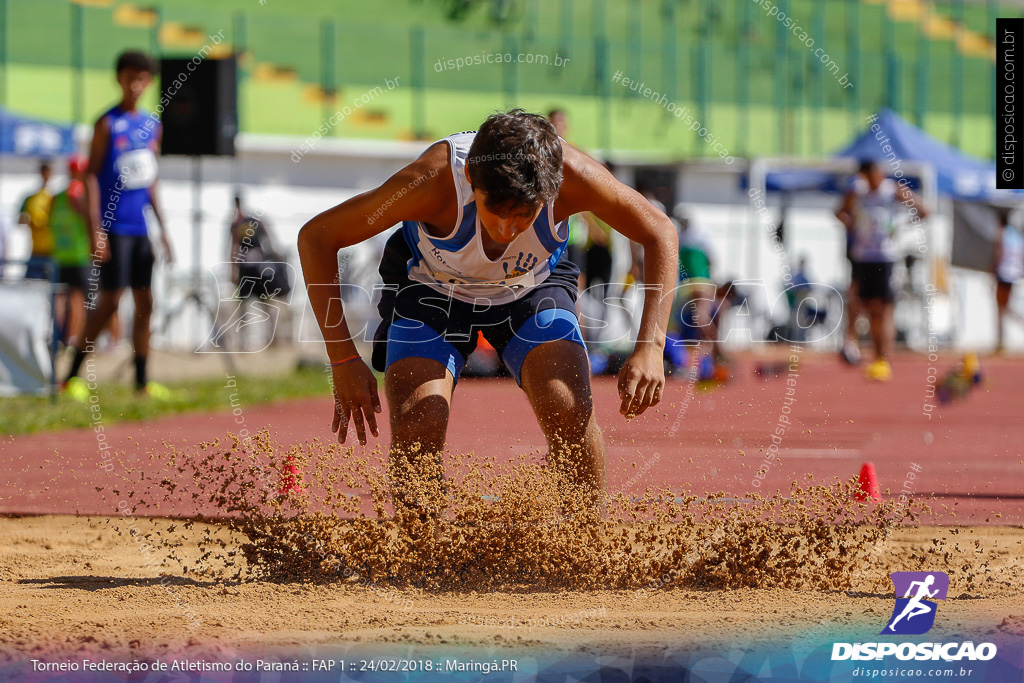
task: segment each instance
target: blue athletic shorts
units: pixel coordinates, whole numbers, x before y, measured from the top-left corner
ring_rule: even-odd
[[[483,307],[461,301],[408,278],[408,263],[414,254],[399,229],[387,242],[379,269],[385,288],[377,307],[382,321],[374,334],[372,367],[383,372],[394,362],[409,357],[434,359],[445,366],[457,382],[466,360],[477,346],[478,330],[495,349],[520,386],[522,364],[530,351],[542,343],[565,339],[584,345],[576,310],[579,268],[563,258],[545,280],[515,301],[506,304]]]

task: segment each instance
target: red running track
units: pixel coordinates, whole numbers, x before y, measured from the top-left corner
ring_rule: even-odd
[[[923,406],[937,401],[927,398],[929,363],[920,356],[902,356],[894,362],[895,380],[884,384],[866,382],[857,370],[839,365],[832,357],[807,355],[800,363],[788,405],[786,376],[765,380],[754,377],[755,360],[737,360],[734,380],[711,391],[693,390],[685,380],[670,380],[663,403],[650,414],[628,422],[619,414],[614,378],[594,379],[596,410],[608,444],[610,489],[640,490],[648,486],[697,493],[727,491],[740,497],[751,491],[773,492],[810,473],[819,482],[855,476],[863,462],[874,462],[882,489],[898,495],[913,468],[917,475],[910,485],[916,495],[939,495],[937,513],[930,521],[967,524],[1024,524],[1024,425],[1021,390],[1024,385],[1024,363],[1010,359],[983,359],[984,382],[964,400],[933,408],[930,419]],[[0,513],[57,513],[116,514],[109,501],[95,487],[111,484],[111,476],[98,467],[101,457],[91,429],[18,437],[0,442],[0,457],[10,478],[0,494]],[[453,451],[507,455],[543,448],[543,439],[526,398],[511,380],[464,379],[459,383],[448,438]],[[111,446],[139,466],[148,462],[147,452],[165,452],[164,441],[187,449],[240,429],[228,406],[226,389],[224,412],[172,416],[151,422],[114,424],[105,430]],[[245,427],[251,432],[266,425],[283,442],[329,437],[331,399],[317,398],[244,408]],[[782,417],[790,420],[760,488],[754,488],[755,477]],[[946,373],[954,360],[942,359],[934,369],[940,377]],[[388,443],[386,423],[378,443],[371,441],[369,448]],[[174,509],[160,512],[188,516],[196,511]]]

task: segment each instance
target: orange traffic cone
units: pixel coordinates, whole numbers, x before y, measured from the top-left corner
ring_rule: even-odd
[[[294,461],[294,456],[287,454],[282,470],[282,479],[278,494],[283,496],[293,492],[300,494],[304,491],[298,483],[301,477],[301,473]]]
[[[867,462],[862,465],[858,479],[858,489],[854,495],[854,499],[861,502],[872,501],[877,502],[881,501],[880,490],[876,472],[873,463]]]

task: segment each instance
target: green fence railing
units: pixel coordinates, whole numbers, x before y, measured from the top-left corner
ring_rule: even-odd
[[[132,46],[175,57],[196,51],[219,30],[239,57],[241,130],[306,136],[342,107],[372,93],[371,101],[333,128],[329,135],[386,138],[436,137],[476,125],[487,112],[513,104],[539,110],[560,106],[570,113],[573,141],[583,146],[657,151],[675,155],[709,155],[709,147],[672,114],[683,107],[734,154],[825,154],[846,141],[871,112],[888,105],[928,131],[974,154],[991,157],[993,148],[994,67],[992,41],[996,16],[1021,16],[1021,8],[989,0],[910,2],[847,0],[507,0],[501,3],[478,2],[461,23],[446,18],[451,4],[421,0],[388,0],[369,4],[334,0],[307,0],[301,3],[176,0],[102,7],[65,0],[0,0],[0,104],[48,118],[88,122],[116,96],[110,68],[118,51]],[[657,102],[612,80],[616,73],[665,97]],[[388,78],[401,86],[373,94]]]

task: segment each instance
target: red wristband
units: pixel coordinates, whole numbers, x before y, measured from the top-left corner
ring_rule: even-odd
[[[334,367],[344,364],[353,360],[361,358],[360,354],[357,354],[350,357],[340,361],[331,361],[331,366]]]

